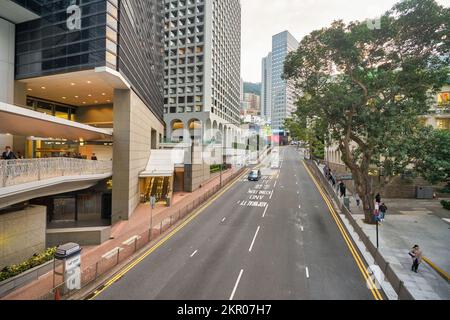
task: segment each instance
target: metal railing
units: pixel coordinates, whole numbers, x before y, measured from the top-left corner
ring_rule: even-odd
[[[112,173],[112,161],[96,161],[68,158],[44,158],[42,159],[8,160],[0,160],[0,178],[1,176],[0,186],[5,187],[14,186],[22,184],[60,177],[67,176],[73,176],[94,175]]]
[[[52,300],[56,298],[56,292],[62,296],[59,297],[63,300],[75,297],[79,298],[88,292],[87,288],[111,277],[117,271],[121,264],[129,263],[138,252],[160,240],[163,236],[177,225],[191,216],[194,212],[205,204],[231,183],[240,177],[246,172],[246,168],[241,168],[224,179],[223,187],[218,182],[210,189],[202,194],[196,199],[184,205],[174,205],[173,213],[154,223],[151,223],[146,231],[137,235],[129,240],[133,241],[122,243],[116,251],[107,256],[102,257],[98,260],[90,263],[87,267],[82,267],[81,278],[81,289],[64,294],[64,284],[60,278],[53,288],[35,300]]]

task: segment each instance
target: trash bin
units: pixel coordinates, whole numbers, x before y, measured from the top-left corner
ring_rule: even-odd
[[[418,186],[416,190],[416,198],[419,199],[433,199],[433,196],[434,192],[432,187],[428,187]]]

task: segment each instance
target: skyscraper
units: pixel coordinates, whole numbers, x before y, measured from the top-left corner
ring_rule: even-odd
[[[272,110],[271,92],[272,90],[271,85],[272,87],[272,53],[269,53],[267,57],[263,58],[262,63],[262,78],[261,101],[261,115],[266,121],[271,120]]]
[[[298,48],[299,42],[287,30],[272,37],[272,58],[271,91],[272,115],[271,113],[272,125],[273,130],[282,130],[284,125],[284,120],[290,117],[292,113],[296,111],[295,102],[294,89],[292,84],[282,78],[284,70],[284,63],[288,54]]]
[[[206,139],[211,138],[207,136],[209,129],[219,129],[236,132],[239,121],[241,81],[240,72],[241,38],[241,6],[239,0],[182,0],[178,1],[165,1],[165,103],[164,107],[167,138],[173,141],[188,141],[192,138],[198,138],[202,136]]]

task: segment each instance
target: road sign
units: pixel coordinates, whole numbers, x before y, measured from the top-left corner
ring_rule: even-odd
[[[344,174],[342,175],[336,175],[336,179],[338,180],[345,181],[349,181],[353,180],[353,178],[352,174]]]

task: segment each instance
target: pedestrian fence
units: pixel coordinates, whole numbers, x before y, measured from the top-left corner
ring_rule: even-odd
[[[0,160],[0,187],[7,187],[14,186],[26,183],[35,182],[59,177],[70,176],[95,175],[104,174],[112,174],[112,161],[94,161],[81,159],[67,158],[44,158],[40,159],[28,159],[6,160]]]
[[[45,294],[39,297],[37,300],[63,300],[71,298],[82,290],[98,281],[106,280],[113,270],[120,265],[147,246],[153,241],[158,239],[176,224],[184,219],[195,210],[199,208],[223,189],[231,182],[241,175],[246,171],[245,166],[229,176],[223,179],[222,187],[219,183],[196,199],[187,205],[181,206],[174,205],[175,213],[152,225],[149,224],[149,229],[142,233],[121,244],[116,250],[109,253],[96,262],[86,267],[82,266],[81,277],[81,284],[80,289],[73,290],[69,292],[65,292],[65,285],[61,276],[55,276],[56,280],[51,289]],[[49,273],[53,277],[54,270]]]
[[[384,273],[386,279],[391,285],[397,294],[399,300],[415,300],[413,296],[395,272],[389,262],[385,260],[385,259],[358,223],[350,211],[339,197],[338,192],[324,176],[319,168],[314,162],[313,160],[307,160],[306,163],[315,177],[320,183],[330,197],[334,200],[338,207],[350,223],[356,233],[374,259],[375,262]]]

